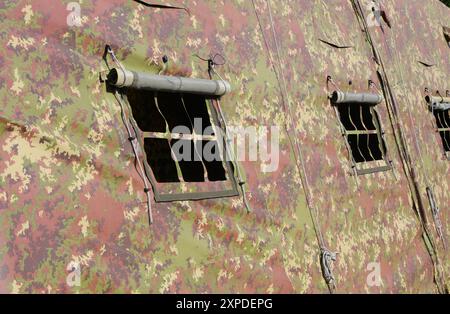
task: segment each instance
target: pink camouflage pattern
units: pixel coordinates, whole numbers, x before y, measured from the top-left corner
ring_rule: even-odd
[[[364,31],[358,8],[363,11],[365,21],[371,21],[373,0],[282,1],[244,0],[170,0],[163,3],[186,8],[190,11],[149,8],[130,0],[55,1],[5,0],[0,5],[0,165],[0,293],[328,293],[319,258],[321,253],[314,226],[315,220],[328,250],[339,253],[332,267],[337,293],[447,293],[450,276],[449,253],[441,239],[449,241],[450,161],[445,158],[435,120],[425,101],[426,92],[444,94],[450,90],[450,49],[442,27],[450,27],[450,10],[437,0],[382,0],[384,18]],[[222,54],[227,62],[216,70],[234,89],[220,100],[229,125],[281,126],[279,167],[275,172],[263,173],[261,161],[239,162],[247,181],[247,196],[253,211],[247,213],[241,197],[152,204],[154,224],[149,225],[143,182],[134,165],[134,157],[116,100],[99,79],[99,73],[107,69],[102,58],[106,44],[110,45],[126,69],[157,74],[164,54],[170,58],[169,74],[208,79],[207,64],[192,55]],[[396,104],[388,97],[377,108],[393,170],[355,177],[336,114],[328,99],[329,88],[352,92],[369,92],[369,79],[381,90],[382,67],[374,58],[374,48],[383,64]],[[437,233],[426,191],[431,186],[440,210],[443,238]],[[81,266],[80,285],[71,286],[66,283],[72,261]],[[368,285],[372,265],[380,265],[381,284]],[[68,20],[75,2],[80,8],[80,25],[70,26]],[[402,139],[410,161],[405,159],[397,145]],[[287,82],[285,101],[279,80]],[[290,125],[292,144],[283,125]],[[284,108],[283,101],[291,107],[290,115]],[[329,76],[335,86],[326,83]]]

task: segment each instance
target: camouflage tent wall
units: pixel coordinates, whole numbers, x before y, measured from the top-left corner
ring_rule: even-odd
[[[169,4],[186,7],[190,11],[149,8],[130,0],[56,1],[4,1],[0,5],[0,219],[0,292],[29,293],[123,292],[148,293],[224,292],[259,293],[328,293],[320,262],[321,252],[313,223],[323,233],[323,245],[338,255],[332,266],[337,292],[398,293],[443,292],[450,279],[449,256],[437,231],[425,188],[431,187],[439,207],[444,239],[449,239],[450,161],[445,158],[435,119],[424,101],[426,94],[446,93],[450,88],[450,49],[443,32],[443,26],[450,27],[450,10],[439,1],[381,0],[384,16],[373,19],[372,0],[194,1],[171,0]],[[169,74],[208,78],[206,63],[193,56],[220,53],[227,62],[216,69],[234,88],[220,101],[230,125],[281,127],[279,168],[275,172],[263,173],[260,161],[240,162],[247,179],[247,195],[253,211],[247,214],[241,197],[152,204],[154,223],[149,226],[143,182],[135,168],[134,157],[121,117],[119,104],[98,77],[106,68],[101,56],[109,43],[126,69],[157,73],[163,54],[170,58]],[[355,92],[384,91],[385,100],[377,106],[391,170],[355,177],[339,121],[328,97],[330,90]],[[79,285],[67,285],[73,262],[81,266]],[[372,285],[371,273],[379,267],[381,282]],[[69,23],[69,15],[79,13],[79,23]]]

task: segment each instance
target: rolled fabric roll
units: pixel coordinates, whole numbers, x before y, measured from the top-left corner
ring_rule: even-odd
[[[228,82],[220,80],[215,80],[199,79],[171,76],[157,75],[141,72],[136,72],[118,68],[112,68],[107,76],[107,80],[109,84],[119,87],[125,87],[144,90],[168,92],[186,93],[213,96],[223,96],[231,91],[231,87]]]
[[[337,91],[333,91],[331,98],[332,103],[336,104],[340,104],[351,103],[358,104],[377,105],[383,101],[383,96],[379,94],[363,93],[352,93]]]
[[[443,110],[441,111],[449,110],[450,108],[450,97],[440,97],[426,96],[426,100],[432,109],[437,110]]]

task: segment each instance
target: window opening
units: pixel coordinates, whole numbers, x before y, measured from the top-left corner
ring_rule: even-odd
[[[426,100],[429,106],[430,111],[432,112],[435,118],[437,127],[437,131],[441,138],[443,146],[444,153],[447,158],[450,159],[450,97],[440,97],[427,96]]]
[[[382,171],[390,170],[391,166],[386,157],[387,150],[379,117],[375,108],[383,99],[382,95],[374,94],[365,94],[347,93],[336,91],[331,94],[331,103],[335,107],[341,125],[341,129],[347,145],[353,165],[353,167],[358,175],[362,175]],[[378,164],[381,160],[382,164]]]
[[[214,103],[231,89],[226,81],[205,80],[131,72],[124,69],[114,68],[108,75],[108,82],[118,87],[124,87],[124,98],[129,105],[136,124],[143,133],[143,145],[146,157],[146,172],[154,188],[156,201],[166,201],[189,200],[234,196],[238,196],[237,183],[231,161],[225,158],[227,147],[221,132],[215,132],[221,127]],[[179,184],[175,192],[166,189],[165,184],[174,188],[174,184]]]

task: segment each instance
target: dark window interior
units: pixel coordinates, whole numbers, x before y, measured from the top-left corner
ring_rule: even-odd
[[[193,130],[191,121],[189,116],[184,107],[182,99],[180,94],[170,93],[158,93],[157,98],[159,108],[166,121],[169,127],[169,131],[172,132],[173,129],[178,126],[185,126],[190,129],[191,134]]]
[[[449,110],[435,110],[434,113],[437,123],[438,128],[440,129],[439,133],[441,137],[444,147],[445,152],[450,152],[450,119]]]
[[[379,135],[377,134],[370,134],[369,137],[369,142],[368,146],[372,156],[374,160],[382,160],[384,156],[383,157],[383,152],[387,151],[386,150],[386,147],[383,139],[379,140]]]
[[[171,149],[168,140],[164,139],[146,138],[144,140],[144,147],[147,157],[147,161],[153,172],[156,181],[161,182],[179,182],[176,165],[174,161],[171,156]]]
[[[211,151],[213,155],[218,157],[211,160],[206,161],[203,157],[203,161],[207,170],[208,176],[208,181],[226,181],[226,174],[221,161],[220,154],[217,142],[209,141],[202,141],[202,147],[205,151],[205,146],[208,145],[207,150],[208,152]],[[209,149],[211,147],[214,149]]]
[[[376,125],[375,127],[373,116],[371,112],[370,107],[366,105],[350,104],[340,104],[338,107],[339,114],[340,112],[341,121],[344,126],[348,131],[357,130],[376,130]]]
[[[374,108],[367,105],[353,104],[340,104],[337,106],[341,122],[346,131],[352,132],[357,131],[357,134],[347,134],[347,140],[351,150],[352,155],[356,163],[361,163],[383,159],[386,148],[384,141],[381,135],[381,131],[379,125],[378,117]]]
[[[181,169],[182,175],[185,182],[205,182],[204,169],[200,157],[195,148],[193,141],[189,140],[172,140],[171,144],[173,145],[178,142],[182,142],[183,145],[180,152],[183,154],[183,147],[190,147],[190,161],[180,161],[178,162]]]
[[[128,90],[127,95],[128,101],[131,107],[133,116],[138,126],[142,131],[147,132],[155,132],[166,133],[166,125],[165,121],[163,117],[159,111],[156,105],[153,92],[144,91]]]
[[[162,183],[169,183],[180,182],[181,179],[185,182],[226,181],[227,177],[223,162],[218,149],[217,141],[212,140],[172,139],[170,133],[176,126],[184,126],[188,128],[191,134],[194,130],[194,119],[201,119],[202,129],[194,131],[198,135],[202,135],[205,129],[211,126],[211,118],[208,111],[207,99],[203,96],[187,94],[168,93],[141,91],[128,90],[127,97],[135,120],[139,128],[144,132],[158,133],[158,137],[145,137],[144,146],[147,157],[147,161],[154,175],[156,181]],[[180,141],[184,142],[182,147],[190,144],[191,160],[176,162],[172,157],[172,146]],[[200,157],[199,152],[203,152],[206,145],[208,145],[206,150],[213,153],[217,158],[210,160],[204,156]],[[178,177],[177,164],[181,172],[182,179]],[[210,131],[207,135],[213,135]]]
[[[202,130],[196,130],[197,133],[202,132],[207,128],[211,127],[211,123],[209,114],[207,108],[206,99],[202,96],[190,94],[191,95],[183,95],[183,98],[187,113],[191,118],[194,124],[195,119],[202,119]]]

